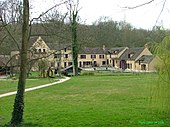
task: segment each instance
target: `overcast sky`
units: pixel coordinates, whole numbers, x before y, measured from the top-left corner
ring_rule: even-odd
[[[154,26],[161,11],[163,6],[164,0],[155,0],[151,3],[147,5],[134,9],[126,9],[123,7],[133,7],[147,2],[151,0],[78,0],[80,1],[80,5],[78,6],[82,9],[79,11],[79,15],[83,21],[87,24],[90,24],[98,19],[102,16],[106,16],[111,18],[112,20],[117,21],[125,21],[138,28],[152,29],[153,25]],[[35,17],[44,12],[51,7],[56,4],[62,0],[31,0],[32,10],[32,15]],[[166,0],[166,3],[163,11],[157,23],[157,25],[163,25],[164,28],[170,28],[170,1]]]

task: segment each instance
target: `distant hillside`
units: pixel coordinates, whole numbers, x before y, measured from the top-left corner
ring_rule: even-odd
[[[142,29],[138,29],[134,28],[129,24],[125,22],[121,22],[109,21],[107,22],[98,22],[92,25],[84,25],[80,24],[79,23],[77,33],[78,31],[78,38],[79,46],[82,47],[101,47],[104,45],[107,47],[126,47],[124,46],[133,47],[141,47],[145,45],[146,43],[151,42],[161,42],[167,33],[170,33],[168,30],[163,30],[159,27],[156,27],[156,29],[152,31]],[[71,43],[71,34],[69,26],[69,24],[64,24],[60,22],[52,22],[48,23],[41,23],[33,24],[31,28],[31,38],[38,38],[38,36],[41,36],[45,41],[49,45],[55,49],[56,49],[60,46],[67,45]],[[1,51],[0,49],[0,54],[6,54],[10,52],[12,50],[18,50],[18,47],[20,47],[21,39],[21,25],[19,24],[11,25],[7,26],[8,32],[5,28],[1,28],[0,33],[0,45]],[[30,43],[33,43],[31,39],[30,38]],[[14,37],[9,36],[10,34]]]

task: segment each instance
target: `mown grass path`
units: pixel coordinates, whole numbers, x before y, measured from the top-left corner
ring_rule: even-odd
[[[47,84],[38,86],[25,89],[25,92],[31,91],[43,88],[47,87],[61,83],[62,83],[70,79],[69,77],[64,77],[66,78],[60,79],[58,81]],[[14,95],[18,92],[16,91],[12,91],[14,92],[3,93],[5,94],[0,94],[0,98],[9,96]]]
[[[9,92],[16,91],[17,89],[18,80],[6,79],[0,79],[0,94],[3,94]],[[32,79],[27,79],[26,82],[26,88],[29,88],[42,85],[55,82],[59,80],[58,78],[50,78],[52,79],[48,78],[36,78]]]

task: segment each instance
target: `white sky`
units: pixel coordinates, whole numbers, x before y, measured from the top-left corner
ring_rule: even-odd
[[[153,2],[147,5],[134,9],[130,10],[122,8],[125,7],[133,7],[147,2],[151,0],[78,0],[80,1],[80,5],[78,6],[82,9],[79,11],[79,15],[81,18],[83,22],[84,20],[86,24],[90,24],[98,19],[102,16],[107,16],[111,18],[112,20],[117,21],[121,21],[125,20],[132,25],[138,28],[152,29],[153,25],[154,26],[163,6],[164,0],[156,0]],[[30,0],[33,10],[32,8],[32,13],[34,17],[38,16],[43,12],[44,12],[51,7],[57,3],[62,0]],[[166,28],[170,29],[170,1],[166,0],[166,4],[162,13],[157,23],[157,25],[163,25],[164,28]]]

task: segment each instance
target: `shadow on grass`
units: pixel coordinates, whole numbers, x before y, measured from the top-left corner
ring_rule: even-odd
[[[43,127],[45,126],[37,124],[29,123],[24,123],[21,125],[16,127]],[[5,124],[4,126],[0,126],[3,127],[10,127],[10,124]]]

